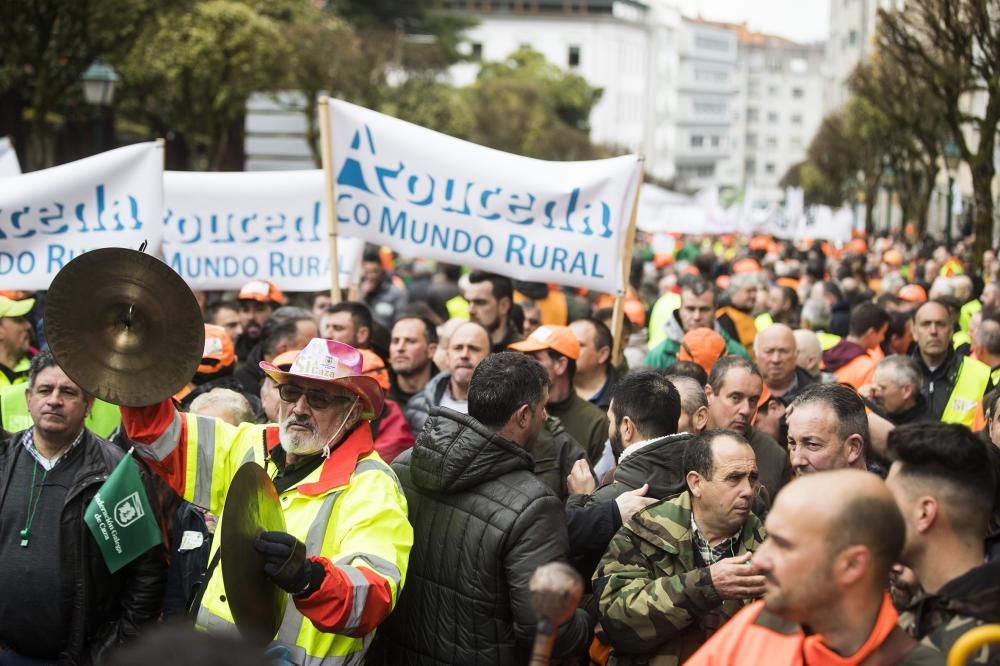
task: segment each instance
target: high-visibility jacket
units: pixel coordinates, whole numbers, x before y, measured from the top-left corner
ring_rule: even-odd
[[[953,348],[957,350],[964,345],[972,343],[971,337],[967,331],[961,331],[961,330],[954,333],[952,338]]]
[[[974,299],[964,304],[961,308],[959,322],[960,330],[967,333],[969,330],[969,324],[972,317],[975,313],[982,310],[982,304],[980,300]]]
[[[652,349],[661,342],[667,338],[666,326],[675,311],[680,307],[681,301],[680,294],[669,292],[659,298],[654,305],[650,314],[648,325],[648,331],[649,335],[648,344],[649,349]]]
[[[15,384],[23,383],[27,382],[30,368],[30,358],[26,355],[17,363],[13,369],[7,369],[4,365],[4,370],[0,372],[0,390]]]
[[[754,342],[757,332],[754,318],[749,314],[738,309],[732,306],[726,306],[716,310],[716,318],[718,319],[724,316],[728,316],[735,330],[737,340],[747,351],[750,355],[752,361],[755,358],[754,347]]]
[[[379,624],[393,610],[404,580],[414,532],[408,521],[405,496],[394,473],[374,451],[368,423],[362,421],[316,470],[279,496],[287,531],[305,544],[310,561],[324,568],[326,575],[320,588],[306,597],[291,596],[275,640],[292,650],[294,663],[312,666],[360,664]],[[276,473],[269,452],[279,445],[278,426],[245,424],[236,427],[216,419],[177,412],[170,400],[144,408],[121,408],[128,437],[144,445],[135,448],[172,487],[187,500],[218,515],[222,510],[228,486],[239,465],[254,460],[272,474]],[[213,633],[236,633],[223,582],[222,564],[212,572],[197,617],[197,626]],[[213,556],[221,539],[213,543]]]
[[[775,323],[774,322],[773,318],[769,312],[764,312],[755,318],[754,322],[757,332],[760,332],[768,328]]]
[[[837,345],[842,340],[841,336],[823,331],[817,331],[816,334],[819,340],[822,351],[827,351]]]
[[[457,295],[447,301],[446,306],[450,319],[456,319],[469,320],[469,304],[463,296]]]
[[[18,432],[34,426],[33,421],[28,409],[26,396],[27,384],[20,383],[0,391],[0,423],[7,432]],[[121,418],[118,406],[95,399],[91,411],[87,416],[84,423],[87,429],[107,440],[121,422]]]
[[[962,361],[955,383],[940,419],[944,423],[962,424],[971,428],[981,421],[982,399],[990,380],[990,368],[986,364],[965,357]]]

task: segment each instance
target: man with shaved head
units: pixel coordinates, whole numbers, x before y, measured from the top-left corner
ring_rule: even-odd
[[[820,340],[815,332],[805,329],[796,329],[794,333],[797,354],[796,363],[797,367],[805,371],[815,381],[821,381],[823,373],[821,369],[822,351]]]
[[[942,664],[941,657],[930,648],[919,645],[897,625],[898,616],[885,589],[885,581],[904,544],[905,525],[891,493],[878,476],[854,469],[815,474],[791,482],[778,497],[766,521],[768,539],[753,555],[751,569],[765,578],[765,600],[751,603],[726,624],[687,662],[690,666],[760,664],[817,666],[829,664]]]
[[[465,322],[457,328],[448,340],[447,355],[449,371],[439,373],[428,382],[422,391],[410,398],[405,410],[405,414],[415,435],[419,434],[433,407],[443,406],[462,413],[467,413],[468,388],[474,370],[485,357],[490,353],[491,345],[489,334],[482,325],[472,322]]]

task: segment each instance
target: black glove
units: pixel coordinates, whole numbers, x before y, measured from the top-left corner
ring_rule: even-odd
[[[316,566],[306,558],[306,546],[293,536],[284,532],[271,531],[260,534],[255,541],[255,548],[263,557],[264,572],[271,578],[278,587],[293,595],[307,596],[321,585],[325,574],[322,566]]]

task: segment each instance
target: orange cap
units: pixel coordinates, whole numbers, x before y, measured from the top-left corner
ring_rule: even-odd
[[[279,305],[283,305],[286,301],[284,294],[270,281],[262,280],[255,280],[245,284],[240,291],[238,298],[240,300],[251,300],[266,303],[271,303]]]
[[[898,250],[890,249],[885,252],[883,256],[883,262],[891,266],[898,267],[902,265],[903,261],[902,254]]]
[[[289,350],[278,355],[270,362],[275,366],[284,371],[289,370],[301,350]]]
[[[637,326],[641,327],[645,325],[645,311],[641,302],[633,299],[629,299],[624,301],[624,313],[631,323]]]
[[[654,265],[657,269],[661,269],[673,265],[674,259],[673,254],[668,252],[658,252],[654,254],[653,261]]]
[[[800,286],[800,281],[797,279],[789,277],[778,277],[775,283],[779,286],[788,287],[797,291]]]
[[[205,323],[205,339],[202,358],[197,370],[197,374],[209,375],[218,373],[232,366],[236,360],[233,342],[226,329],[220,326]]]
[[[913,303],[923,303],[927,301],[927,294],[922,286],[915,284],[909,284],[902,287],[897,294],[901,300]]]
[[[715,281],[716,286],[721,289],[726,289],[729,285],[731,281],[731,276],[723,274],[718,276]]]
[[[362,374],[372,377],[376,380],[383,390],[387,391],[391,388],[389,374],[384,362],[375,352],[369,349],[358,349],[362,357]]]
[[[768,251],[772,244],[770,239],[765,236],[754,236],[749,243],[749,249],[754,250],[759,250]]]
[[[550,349],[555,351],[574,360],[578,359],[580,352],[579,342],[569,327],[565,326],[546,325],[535,329],[527,339],[509,345],[508,350],[530,353]]]
[[[734,263],[732,269],[734,273],[750,273],[759,272],[761,268],[760,264],[755,259],[749,258],[745,258],[739,260]]]
[[[691,361],[696,363],[704,369],[706,373],[710,373],[712,366],[725,352],[726,342],[720,334],[709,328],[697,328],[685,334],[677,354],[677,359],[683,361]]]

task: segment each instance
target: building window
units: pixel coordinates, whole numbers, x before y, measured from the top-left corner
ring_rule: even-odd
[[[756,163],[754,159],[749,159],[745,161],[745,169],[747,177],[754,177],[756,170]]]
[[[794,87],[791,92],[793,98],[800,99],[804,97],[804,89],[799,87]]]
[[[758,139],[757,135],[752,133],[747,133],[745,139],[745,143],[747,148],[756,148]]]
[[[768,86],[768,95],[772,97],[776,97],[779,93],[779,90],[777,86]]]
[[[776,124],[778,121],[778,113],[773,111],[767,113],[767,122],[770,124]]]
[[[704,136],[700,135],[690,135],[690,146],[693,148],[698,148],[704,146]]]
[[[694,112],[699,115],[720,115],[725,113],[725,105],[721,103],[716,103],[701,101],[694,101],[693,106]]]
[[[578,67],[580,63],[581,54],[579,46],[570,46],[568,50],[568,67],[573,68]]]
[[[696,68],[694,71],[694,79],[699,82],[725,84],[728,80],[728,76],[725,71]]]
[[[800,137],[793,137],[790,141],[789,145],[792,149],[799,150],[803,148],[803,139]]]
[[[714,176],[715,170],[714,166],[711,165],[707,166],[702,166],[698,167],[696,172],[699,177],[705,178],[709,178]]]
[[[761,91],[761,86],[760,81],[755,79],[751,79],[748,84],[748,88],[747,90],[748,96],[754,98],[759,96]]]
[[[750,106],[747,110],[747,122],[757,122],[759,119],[759,109]]]
[[[695,37],[695,47],[698,49],[702,49],[716,51],[728,51],[730,48],[729,40],[702,34],[697,34]]]
[[[848,39],[849,45],[853,46],[858,43],[858,33],[856,30],[852,30],[849,32]]]
[[[776,169],[775,164],[771,163],[766,163],[765,166],[765,173],[768,175],[774,175],[776,171]]]
[[[476,60],[481,60],[483,51],[483,44],[478,42],[471,43],[471,57]]]
[[[711,138],[711,145],[714,149],[715,148],[719,147],[720,143],[720,136],[718,135],[712,135]]]
[[[801,114],[793,114],[790,119],[791,124],[796,125],[801,125],[803,121],[803,118]]]
[[[769,136],[766,141],[766,147],[769,149],[776,149],[778,144],[777,137]]]

